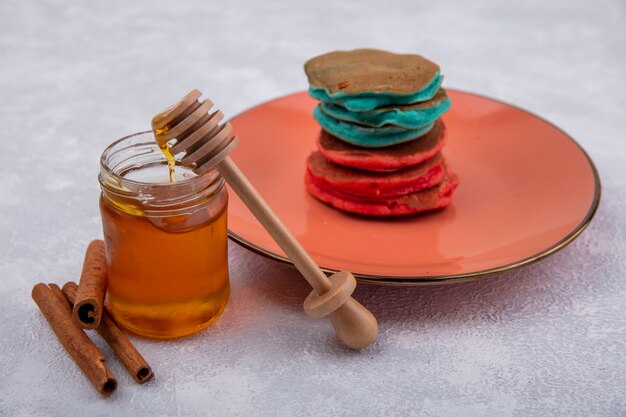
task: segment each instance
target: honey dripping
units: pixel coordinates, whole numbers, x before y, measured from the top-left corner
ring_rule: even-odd
[[[170,182],[176,182],[175,173],[175,169],[176,163],[175,156],[172,154],[170,146],[166,143],[158,146],[166,158],[168,167],[169,179]],[[162,129],[156,129],[155,134],[157,137],[166,133],[169,129],[167,126]]]

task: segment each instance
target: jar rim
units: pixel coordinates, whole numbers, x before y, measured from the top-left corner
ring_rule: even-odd
[[[105,170],[106,174],[111,176],[126,183],[134,184],[138,186],[162,187],[173,188],[178,188],[187,185],[191,182],[201,182],[203,176],[213,171],[212,169],[206,173],[174,182],[164,182],[160,183],[139,181],[128,178],[114,171],[107,163],[107,158],[116,146],[127,140],[140,136],[154,133],[150,130],[147,130],[127,135],[113,142],[105,148],[100,157],[100,164],[101,170]],[[146,142],[141,142],[133,144],[133,146],[146,145],[153,145],[158,148],[156,141],[150,141]]]
[[[173,182],[146,182],[125,177],[125,173],[131,170],[151,165],[163,164],[165,169],[166,158],[159,148],[157,142],[153,140],[152,131],[142,131],[125,136],[111,143],[103,152],[100,158],[100,173],[98,177],[103,193],[111,199],[130,200],[136,200],[146,212],[161,211],[169,211],[175,206],[180,208],[181,205],[188,207],[200,204],[220,190],[223,186],[224,180],[215,168],[199,175]],[[151,140],[144,140],[150,134]]]

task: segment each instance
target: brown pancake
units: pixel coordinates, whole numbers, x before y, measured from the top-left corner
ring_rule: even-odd
[[[341,92],[347,94],[371,93],[408,94],[416,93],[429,85],[439,70],[438,65],[419,55],[407,54],[397,54],[375,49],[357,49],[350,51],[335,51],[315,57],[307,61],[304,66],[309,82],[312,86],[325,89],[331,94]]]

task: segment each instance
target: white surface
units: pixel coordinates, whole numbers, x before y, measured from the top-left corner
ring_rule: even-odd
[[[152,1],[115,2],[4,0],[0,4],[0,183],[0,416],[280,415],[571,416],[622,416],[626,414],[626,235],[625,123],[626,93],[626,4],[622,0],[583,2],[534,0],[495,5],[487,1],[430,2],[314,1],[304,4],[276,1],[168,2],[158,6]],[[222,318],[213,328],[191,338],[167,342],[134,339],[154,369],[157,379],[144,386],[135,385],[115,358],[108,362],[119,381],[118,392],[107,400],[100,397],[61,348],[30,297],[30,288],[38,281],[61,283],[78,277],[87,241],[101,236],[96,177],[100,152],[114,139],[149,127],[150,117],[193,87],[200,88],[231,116],[259,102],[307,87],[301,64],[320,52],[366,46],[421,53],[440,63],[448,86],[484,94],[521,106],[552,121],[576,138],[594,158],[603,180],[602,204],[591,226],[571,246],[540,263],[481,282],[434,288],[359,287],[355,296],[379,317],[381,331],[377,344],[358,354],[338,345],[328,322],[307,320],[300,308],[308,290],[295,271],[230,244],[232,298]]]

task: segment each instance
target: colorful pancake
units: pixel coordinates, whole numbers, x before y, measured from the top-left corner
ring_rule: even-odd
[[[445,143],[445,128],[442,120],[437,120],[431,130],[419,139],[387,147],[374,149],[356,146],[335,137],[324,130],[321,130],[317,144],[319,150],[331,163],[349,167],[373,171],[393,171],[420,163],[432,157],[442,149]]]
[[[305,185],[309,193],[316,198],[340,210],[356,214],[372,216],[403,216],[442,208],[448,206],[452,200],[452,193],[459,183],[458,177],[452,173],[448,173],[440,184],[425,190],[398,196],[380,197],[376,198],[355,196],[328,188],[323,188],[314,182],[311,173],[307,171],[305,179]]]
[[[320,103],[320,109],[326,114],[336,119],[368,126],[373,127],[379,127],[390,125],[413,129],[432,123],[444,114],[450,107],[451,103],[444,89],[440,88],[435,96],[430,100],[424,102],[408,105],[389,106],[376,109],[370,111],[354,112],[335,104],[324,102]]]
[[[402,55],[374,49],[358,49],[350,51],[335,51],[315,57],[305,63],[305,69],[309,82],[309,95],[321,101],[313,111],[313,116],[322,128],[317,143],[318,150],[308,157],[305,178],[306,189],[316,198],[343,211],[370,216],[401,216],[444,207],[450,204],[453,191],[459,184],[458,176],[449,172],[441,151],[446,141],[445,129],[441,117],[452,105],[441,84],[443,79],[438,65],[419,55]]]
[[[422,136],[432,129],[433,123],[413,129],[408,129],[395,126],[387,126],[376,128],[338,120],[325,114],[318,105],[313,111],[313,115],[322,128],[337,137],[355,145],[359,146],[375,148],[389,146],[415,139]]]
[[[370,197],[378,197],[395,196],[410,193],[432,187],[441,182],[446,172],[445,162],[440,153],[420,164],[389,173],[374,172],[344,167],[330,163],[319,151],[311,153],[307,160],[307,170],[310,176],[310,180],[322,190],[333,190],[355,196]]]

